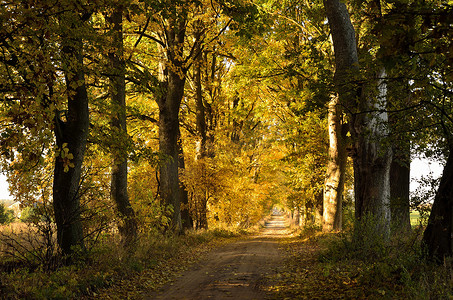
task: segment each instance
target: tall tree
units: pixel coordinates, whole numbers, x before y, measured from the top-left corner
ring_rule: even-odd
[[[160,167],[160,194],[165,204],[171,206],[173,210],[173,214],[171,220],[171,228],[175,231],[179,233],[182,229],[180,207],[180,190],[178,170],[179,153],[178,144],[179,122],[179,112],[180,106],[183,96],[187,70],[184,52],[184,46],[186,35],[186,25],[187,19],[186,10],[181,7],[175,10],[180,12],[162,19],[162,26],[158,34],[161,38],[160,47],[161,58],[159,65],[159,93],[157,96],[156,101],[159,107],[159,150],[164,159]]]
[[[67,10],[60,16],[61,28],[61,53],[66,86],[67,112],[64,120],[61,112],[56,113],[55,118],[54,131],[59,152],[55,160],[53,191],[53,203],[57,228],[58,242],[64,254],[72,254],[74,246],[83,246],[83,235],[80,205],[80,185],[82,166],[87,140],[89,125],[88,97],[85,80],[83,57],[83,36],[80,30],[89,19],[92,14],[88,11]]]
[[[436,194],[429,218],[428,223],[423,235],[423,245],[427,247],[429,257],[440,263],[442,263],[446,257],[450,257],[453,253],[452,239],[453,205],[453,191],[451,187],[453,184],[453,147],[450,146],[448,159],[443,171],[439,187]]]
[[[64,2],[64,8],[59,4],[44,1],[37,3],[24,1],[5,5],[2,9],[8,17],[2,20],[2,66],[6,72],[6,76],[2,76],[1,83],[3,96],[9,100],[4,107],[15,128],[5,132],[6,141],[11,137],[15,137],[17,151],[23,159],[28,155],[28,160],[36,162],[32,168],[41,167],[52,152],[49,140],[53,133],[57,150],[53,167],[53,204],[55,220],[57,227],[57,241],[64,255],[72,254],[75,246],[83,247],[83,234],[80,203],[82,167],[89,129],[88,96],[85,78],[85,66],[83,60],[84,49],[83,40],[90,31],[89,21],[94,7],[70,1]],[[44,203],[49,203],[52,197],[44,191],[40,200]],[[11,155],[10,160],[20,162]],[[35,148],[29,147],[35,143]]]
[[[111,120],[111,124],[114,138],[116,142],[112,143],[112,148],[113,159],[111,179],[111,198],[115,202],[119,221],[119,230],[123,238],[124,245],[129,247],[134,245],[137,238],[137,223],[134,211],[129,201],[127,180],[128,176],[128,154],[126,118],[126,83],[125,79],[126,67],[124,59],[123,30],[123,12],[124,8],[122,3],[116,3],[116,5],[108,18],[111,28],[111,33],[112,51],[108,54],[109,58],[112,76],[110,74]]]
[[[354,145],[354,160],[355,212],[357,220],[370,215],[377,223],[376,230],[386,233],[389,233],[390,211],[390,187],[389,174],[392,155],[390,148],[383,143],[383,139],[388,135],[386,124],[388,120],[386,109],[386,101],[385,70],[381,69],[377,74],[378,83],[356,85],[360,78],[359,63],[354,28],[352,24],[345,4],[335,0],[325,0],[324,4],[332,34],[335,54],[335,83],[338,89],[339,101],[344,107],[349,116],[350,130]]]
[[[228,26],[224,26],[219,30],[216,21],[222,9],[212,2],[205,6],[212,8],[205,14],[201,13],[202,2],[192,2],[178,1],[173,3],[168,1],[155,7],[148,5],[149,20],[154,22],[152,28],[141,31],[142,35],[156,42],[158,46],[159,65],[158,75],[152,84],[156,84],[153,93],[159,108],[159,149],[163,159],[160,165],[160,195],[165,205],[172,207],[173,211],[170,227],[178,233],[181,229],[180,198],[180,189],[178,173],[178,152],[179,112],[183,96],[187,73],[197,59],[202,53],[205,44],[216,41],[220,34],[226,30]],[[200,18],[206,18],[205,27],[200,29],[195,26]],[[211,39],[207,39],[207,31],[214,32]],[[187,39],[190,35],[193,39]]]
[[[342,111],[339,106],[337,95],[332,97],[328,107],[329,154],[325,184],[323,204],[323,230],[328,231],[337,230],[337,231],[342,229],[342,205],[346,166],[346,136],[342,127],[344,126],[341,115]]]

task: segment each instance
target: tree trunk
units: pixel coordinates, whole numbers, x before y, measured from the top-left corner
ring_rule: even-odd
[[[385,236],[389,236],[390,230],[390,167],[392,159],[392,154],[391,147],[385,144],[384,139],[389,136],[388,121],[386,98],[385,72],[383,69],[378,76],[379,79],[377,84],[378,88],[378,97],[370,95],[365,91],[362,96],[360,111],[370,111],[355,116],[353,133],[352,135],[355,140],[356,155],[354,159],[355,195],[355,211],[356,219],[360,220],[365,217],[370,217],[375,224],[375,228]]]
[[[86,147],[89,124],[88,97],[84,78],[82,49],[83,45],[81,38],[74,38],[70,32],[62,35],[62,57],[65,68],[65,79],[67,91],[67,114],[66,121],[62,120],[57,111],[54,129],[58,151],[55,162],[53,188],[53,201],[54,211],[57,228],[57,241],[64,255],[70,255],[75,251],[74,247],[84,247],[80,203],[80,184],[83,160]],[[70,22],[76,22],[77,15],[68,13],[73,18]],[[76,25],[72,24],[72,30]]]
[[[403,148],[395,146],[393,147],[394,153],[397,158],[392,161],[390,172],[390,191],[391,195],[390,199],[392,227],[392,232],[396,234],[400,233],[403,234],[407,234],[411,230],[410,217],[410,149],[409,145]]]
[[[182,228],[185,229],[193,229],[193,220],[190,211],[189,197],[187,189],[184,183],[182,181],[180,184],[180,194],[181,200],[180,198],[181,206],[181,214]],[[184,170],[185,168],[184,152],[183,149],[180,134],[178,134],[178,139],[179,161],[179,168]]]
[[[424,233],[422,242],[427,248],[429,257],[434,260],[440,263],[444,263],[444,258],[452,256],[452,247],[453,197],[453,147],[450,147],[450,151],[446,165],[444,168],[440,184],[435,197],[431,212],[429,217],[427,226]]]
[[[178,145],[179,129],[179,112],[180,106],[184,93],[184,88],[187,70],[184,66],[183,54],[185,35],[185,19],[176,17],[176,19],[166,19],[162,20],[164,26],[163,31],[160,35],[165,37],[165,47],[160,47],[160,52],[162,56],[159,65],[159,73],[160,88],[156,96],[159,109],[159,150],[164,159],[160,165],[160,195],[164,205],[172,207],[173,211],[169,225],[169,229],[178,233],[182,232],[180,200],[180,186],[178,165],[179,161],[179,149]]]
[[[202,57],[201,54],[195,58],[194,73],[194,79],[196,91],[195,95],[196,99],[196,120],[197,140],[195,160],[199,167],[199,175],[202,182],[206,182],[206,169],[205,165],[207,136],[206,132],[207,132],[205,109],[203,101],[201,68],[202,62]],[[197,229],[208,229],[207,214],[207,193],[205,183],[200,186],[202,190],[196,193],[197,199],[196,200],[199,204],[198,218],[197,223]],[[197,42],[196,52],[200,53],[200,48]],[[198,34],[196,39],[200,40],[200,35]]]
[[[196,62],[194,66],[194,79],[196,91],[195,95],[196,105],[196,124],[197,136],[196,155],[195,160],[203,160],[206,156],[207,128],[206,124],[205,109],[203,102],[202,86],[201,73],[201,55],[196,58]]]
[[[355,152],[354,159],[355,213],[358,220],[369,216],[376,221],[376,230],[387,236],[389,232],[390,210],[390,189],[389,174],[392,155],[390,148],[384,145],[383,140],[388,134],[387,124],[388,120],[387,113],[381,111],[386,111],[386,87],[384,79],[385,71],[380,72],[377,83],[378,91],[378,97],[374,95],[370,86],[359,86],[354,83],[359,81],[359,66],[355,36],[355,32],[345,5],[338,0],[323,0],[331,30],[334,45],[336,69],[335,74],[335,83],[338,90],[339,101],[349,114],[351,135],[354,143]]]
[[[179,158],[178,143],[179,121],[179,109],[183,94],[185,78],[181,79],[179,75],[169,70],[168,79],[167,93],[159,103],[159,150],[164,159],[160,167],[160,194],[165,205],[172,207],[173,211],[170,227],[173,231],[180,232],[182,228],[180,209],[180,193],[178,167]]]
[[[344,185],[346,165],[346,149],[344,139],[342,135],[342,125],[340,111],[338,105],[338,97],[332,97],[332,98],[329,104],[328,125],[329,135],[329,154],[328,162],[324,193],[323,206],[323,231],[341,230],[342,226],[342,205]]]
[[[123,239],[123,244],[128,247],[133,247],[137,239],[137,223],[135,213],[130,203],[128,195],[127,186],[128,165],[127,158],[127,139],[126,116],[126,101],[125,64],[123,60],[123,43],[122,20],[123,11],[121,7],[117,7],[110,16],[109,20],[113,28],[113,38],[112,40],[114,51],[109,54],[112,76],[110,76],[110,88],[112,113],[111,120],[112,131],[115,138],[112,149],[113,159],[111,178],[111,198],[116,205],[117,214],[119,219],[118,227]]]

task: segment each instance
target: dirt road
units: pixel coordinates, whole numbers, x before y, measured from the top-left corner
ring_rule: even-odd
[[[269,275],[275,274],[282,259],[282,255],[278,246],[278,239],[288,234],[286,221],[283,216],[273,216],[266,222],[266,226],[258,235],[233,243],[212,251],[208,256],[191,270],[186,272],[172,284],[163,287],[159,293],[151,295],[147,299],[191,299],[195,300],[212,299],[265,299],[271,296],[266,293]]]

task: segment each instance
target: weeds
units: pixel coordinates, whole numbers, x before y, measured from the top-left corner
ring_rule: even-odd
[[[417,227],[411,232],[404,235],[396,235],[387,237],[376,231],[376,227],[371,218],[359,224],[354,224],[346,232],[323,234],[317,232],[309,236],[310,230],[303,231],[297,238],[286,239],[285,246],[288,257],[277,278],[273,278],[275,285],[270,289],[275,292],[278,299],[453,299],[453,260],[446,260],[442,267],[428,261],[420,243],[423,228]]]
[[[189,232],[184,236],[164,235],[157,233],[147,233],[141,235],[136,251],[132,253],[124,250],[121,246],[119,235],[111,233],[102,233],[98,238],[97,244],[86,254],[87,258],[73,265],[69,266],[54,263],[53,268],[45,267],[45,263],[39,264],[40,259],[22,260],[22,256],[11,256],[9,260],[15,262],[14,268],[0,272],[0,294],[2,299],[48,299],[97,298],[114,294],[119,298],[139,297],[139,293],[156,289],[167,282],[191,263],[205,251],[209,250],[215,244],[237,235],[222,229],[213,231]],[[23,256],[28,257],[28,249]],[[35,249],[33,255],[40,252]],[[25,261],[18,265],[17,261]]]
[[[369,220],[364,222],[354,224],[354,230],[324,239],[326,247],[319,257],[320,266],[333,264],[355,266],[349,272],[353,274],[356,284],[376,293],[376,295],[396,297],[406,297],[412,299],[431,299],[448,298],[453,296],[452,290],[453,286],[451,280],[452,268],[451,264],[446,264],[441,268],[426,260],[426,256],[420,244],[422,230],[414,229],[411,233],[404,235],[396,235],[389,238],[382,237],[380,233],[375,231],[373,222]]]

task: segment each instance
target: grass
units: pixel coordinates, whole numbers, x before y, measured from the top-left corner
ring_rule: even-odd
[[[308,237],[301,237],[289,238],[282,244],[287,253],[287,258],[278,275],[273,279],[274,283],[271,289],[275,294],[275,299],[453,299],[453,281],[451,280],[453,272],[452,262],[447,261],[441,266],[427,261],[420,246],[420,231],[415,231],[410,235],[402,237],[395,237],[386,242],[376,239],[375,235],[360,238],[356,236],[357,232],[349,232],[326,234],[318,233]],[[367,230],[366,226],[361,228],[361,233]]]
[[[166,235],[155,233],[141,234],[139,245],[133,253],[124,251],[119,245],[118,235],[104,234],[83,260],[74,265],[68,266],[59,265],[53,269],[38,268],[31,271],[26,264],[14,269],[0,271],[0,291],[1,299],[98,299],[114,299],[141,298],[143,294],[157,289],[164,284],[168,282],[214,247],[231,241],[240,235],[226,230],[209,230],[211,231],[190,232],[182,236]],[[0,256],[0,261],[4,261],[5,256]]]
[[[420,213],[417,211],[411,211],[410,215],[410,219],[411,225],[412,227],[420,225]]]

